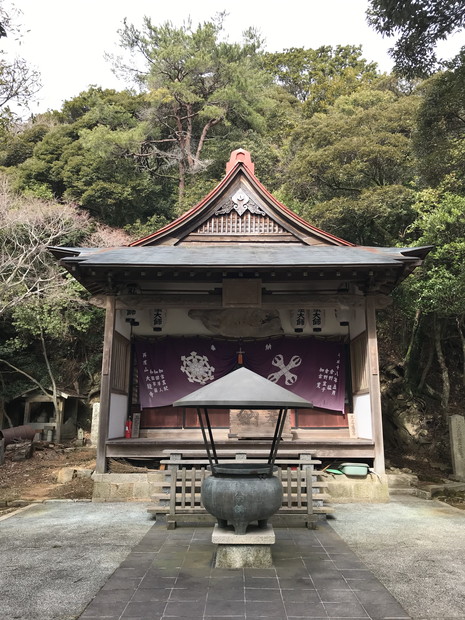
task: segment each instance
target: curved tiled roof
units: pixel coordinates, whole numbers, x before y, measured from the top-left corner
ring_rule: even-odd
[[[257,178],[254,173],[254,168],[248,152],[242,149],[233,152],[226,168],[227,172],[221,182],[196,205],[176,219],[152,234],[131,243],[130,247],[161,244],[167,238],[177,232],[181,234],[186,225],[200,219],[205,210],[209,208],[215,200],[219,199],[239,175],[244,175],[263,201],[269,205],[275,213],[287,222],[291,227],[295,227],[311,236],[317,236],[329,244],[340,246],[354,246],[354,244],[313,226],[275,198]]]

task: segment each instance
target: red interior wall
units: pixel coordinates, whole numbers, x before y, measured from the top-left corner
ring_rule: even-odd
[[[179,407],[168,407],[144,409],[141,416],[141,428],[149,429],[150,428],[198,428],[199,426],[196,410]],[[229,410],[216,410],[213,412],[209,412],[210,423],[213,428],[229,428]]]
[[[152,428],[199,428],[196,410],[177,407],[161,407],[157,408],[143,409],[141,417],[141,428],[149,429]],[[347,420],[347,416],[337,412],[332,412],[320,409],[308,409],[301,410],[297,413],[291,411],[290,418],[292,428],[344,428],[348,426]],[[213,428],[229,428],[229,410],[217,410],[209,412],[210,421]]]

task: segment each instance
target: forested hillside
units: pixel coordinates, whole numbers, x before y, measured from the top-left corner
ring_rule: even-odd
[[[9,399],[29,388],[71,388],[91,398],[99,388],[102,312],[88,304],[86,293],[73,281],[65,278],[45,248],[49,245],[119,245],[152,232],[194,204],[221,180],[231,150],[243,147],[252,153],[258,178],[282,201],[313,224],[350,241],[364,245],[435,246],[424,266],[397,289],[393,304],[379,315],[387,455],[406,452],[447,461],[447,416],[463,412],[465,362],[465,52],[440,69],[431,58],[420,67],[397,49],[398,74],[383,75],[358,46],[344,46],[286,50],[267,54],[256,32],[247,30],[241,43],[227,43],[223,36],[223,15],[199,26],[156,25],[147,17],[140,28],[127,23],[119,34],[124,55],[114,60],[115,69],[127,78],[127,90],[119,92],[92,87],[63,104],[62,108],[21,121],[9,111],[9,98],[0,100],[0,375],[1,409]],[[380,32],[388,32],[389,24],[381,12],[382,2],[373,2],[371,19]],[[9,79],[4,61],[0,71]]]

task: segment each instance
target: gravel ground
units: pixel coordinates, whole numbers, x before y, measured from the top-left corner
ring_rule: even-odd
[[[351,548],[415,620],[434,620],[465,619],[465,511],[454,508],[440,502],[423,500],[412,496],[395,496],[389,504],[335,504],[336,518],[330,522],[335,531],[348,543]]]
[[[0,620],[75,620],[83,610],[137,543],[153,525],[153,521],[146,512],[146,504],[72,502],[55,500],[33,505],[0,521],[0,547],[1,551],[0,574],[1,594],[0,601]]]

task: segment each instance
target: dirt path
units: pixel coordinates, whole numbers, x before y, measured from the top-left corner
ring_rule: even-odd
[[[42,501],[46,499],[91,499],[93,483],[89,477],[76,477],[66,484],[60,484],[57,480],[58,472],[63,468],[74,468],[78,470],[93,470],[95,466],[95,449],[87,447],[81,447],[47,444],[39,444],[30,458],[22,460],[15,460],[21,453],[12,449],[7,451],[4,465],[0,467],[0,510],[7,507],[10,502],[18,500]]]

